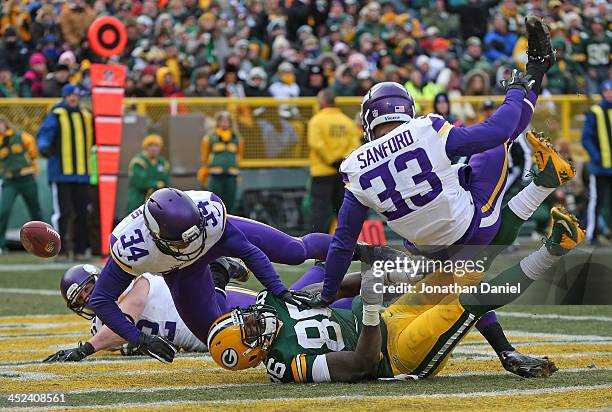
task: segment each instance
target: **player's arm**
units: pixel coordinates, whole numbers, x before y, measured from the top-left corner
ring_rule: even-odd
[[[108,326],[105,325],[85,343],[81,342],[74,348],[61,350],[46,358],[43,362],[67,362],[80,361],[96,352],[116,347],[126,342],[122,337],[112,331]],[[135,283],[133,287],[119,304],[120,309],[128,316],[134,319],[138,319],[143,311],[149,291],[149,283],[146,278],[140,277]]]
[[[278,275],[267,256],[256,246],[250,242],[242,231],[232,223],[232,218],[228,218],[226,224],[223,235],[218,244],[223,256],[236,257],[242,259],[245,264],[253,273],[266,289],[270,291],[273,295],[281,298],[286,302],[302,307],[303,303],[294,299],[293,295],[281,281]]]
[[[112,256],[101,272],[89,302],[89,306],[95,313],[98,318],[114,332],[132,345],[138,348],[141,353],[148,355],[163,362],[172,362],[177,350],[172,344],[163,337],[146,335],[137,329],[135,325],[131,323],[116,302],[119,297],[132,281],[133,276],[121,268]]]
[[[352,298],[360,294],[359,293],[361,282],[361,272],[353,272],[345,275],[340,285],[338,292],[336,296],[336,300],[347,298]],[[319,282],[317,283],[309,284],[302,288],[301,290],[306,292],[313,293],[321,292],[323,287],[323,282]]]
[[[368,208],[359,202],[355,196],[347,189],[345,189],[344,199],[340,210],[338,214],[338,223],[328,251],[325,266],[325,272],[323,289],[321,293],[321,299],[326,302],[330,302],[334,301],[343,278],[349,268],[358,238],[367,215]]]
[[[515,70],[511,79],[505,85],[507,92],[505,100],[492,116],[484,122],[467,127],[454,127],[446,122],[432,116],[432,127],[443,137],[448,134],[445,148],[448,157],[467,156],[482,152],[502,144],[510,138],[516,131],[521,115],[523,101],[533,84],[530,78]]]
[[[139,277],[135,282],[133,287],[124,297],[118,305],[122,312],[131,319],[138,320],[145,306],[150,287],[148,279],[144,277]],[[95,351],[99,351],[116,347],[127,341],[115,333],[108,327],[104,325],[99,332],[90,338],[88,342],[92,345]]]

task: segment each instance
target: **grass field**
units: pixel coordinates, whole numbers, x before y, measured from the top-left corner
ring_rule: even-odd
[[[550,378],[526,380],[505,372],[490,347],[477,332],[472,332],[456,349],[447,367],[439,377],[416,382],[382,382],[351,384],[334,384],[280,385],[268,383],[263,368],[231,374],[217,367],[207,354],[180,354],[171,365],[166,365],[145,357],[124,358],[108,352],[95,355],[88,360],[77,364],[41,364],[40,360],[61,348],[73,346],[77,341],[87,339],[89,323],[68,311],[58,293],[59,279],[66,265],[57,265],[21,254],[0,257],[0,408],[36,410],[68,409],[119,410],[296,410],[305,411],[338,408],[354,410],[427,410],[438,411],[483,410],[612,410],[612,306],[510,306],[497,313],[516,348],[530,354],[547,355],[554,360],[560,370]],[[58,393],[64,396],[64,403],[9,403],[9,394]],[[282,267],[278,269],[287,285],[302,274],[304,267]],[[248,286],[259,289],[254,280]]]

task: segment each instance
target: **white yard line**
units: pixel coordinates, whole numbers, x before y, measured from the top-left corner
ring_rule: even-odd
[[[57,290],[40,289],[20,288],[0,288],[0,293],[21,294],[37,295],[50,296],[59,296],[60,292]]]
[[[0,264],[0,272],[15,272],[30,271],[53,270],[63,270],[67,269],[73,265],[69,263],[33,263],[31,264]]]
[[[501,318],[506,317],[524,318],[535,319],[553,319],[562,320],[579,321],[583,321],[588,320],[593,321],[612,322],[612,317],[606,316],[580,315],[571,315],[549,314],[534,314],[526,312],[512,312],[498,311],[498,313]]]
[[[534,389],[506,390],[502,391],[425,394],[411,395],[345,395],[322,397],[287,397],[256,399],[240,399],[199,401],[195,400],[191,401],[136,402],[92,405],[82,405],[74,406],[74,408],[85,409],[103,409],[116,408],[139,407],[174,406],[179,405],[204,405],[227,404],[231,405],[257,403],[263,402],[304,401],[328,401],[349,400],[404,399],[408,400],[413,399],[454,398],[460,399],[494,397],[503,396],[516,396],[552,394],[602,389],[612,389],[612,385],[586,385],[584,386],[560,387]],[[55,406],[27,407],[14,408],[14,410],[53,410],[69,408],[69,405],[64,404]]]

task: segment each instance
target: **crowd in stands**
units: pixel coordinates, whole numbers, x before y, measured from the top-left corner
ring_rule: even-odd
[[[126,27],[128,39],[125,53],[111,60],[128,66],[127,96],[140,97],[186,96],[269,96],[280,98],[315,95],[324,87],[332,87],[338,96],[362,95],[373,83],[386,80],[402,82],[415,97],[431,99],[441,91],[451,96],[496,94],[501,92],[497,84],[515,67],[525,69],[527,44],[523,17],[529,13],[544,17],[550,25],[559,62],[547,76],[546,89],[553,94],[597,92],[602,81],[610,77],[610,56],[612,37],[609,27],[612,8],[606,0],[435,0],[381,0],[157,0],[5,0],[0,11],[0,97],[58,97],[65,83],[80,84],[85,92],[89,87],[88,66],[100,59],[90,50],[86,34],[88,27],[97,16],[111,15],[120,19]]]

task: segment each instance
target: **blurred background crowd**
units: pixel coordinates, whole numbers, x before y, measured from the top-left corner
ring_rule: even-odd
[[[560,63],[547,75],[546,92],[554,94],[575,93],[596,93],[601,82],[610,76],[609,61],[612,39],[609,29],[611,6],[606,0],[575,1],[571,0],[413,0],[409,1],[391,0],[374,1],[360,0],[147,0],[5,0],[0,11],[0,97],[59,97],[63,85],[70,82],[88,90],[88,66],[98,58],[89,49],[86,31],[96,16],[114,15],[126,25],[128,37],[127,49],[115,60],[128,66],[127,96],[140,97],[187,96],[271,96],[279,98],[316,95],[321,88],[332,87],[338,96],[362,95],[373,83],[386,80],[402,82],[415,97],[432,98],[441,91],[453,96],[499,94],[498,84],[514,67],[525,68],[527,44],[523,19],[527,12],[544,17],[550,25]]]

